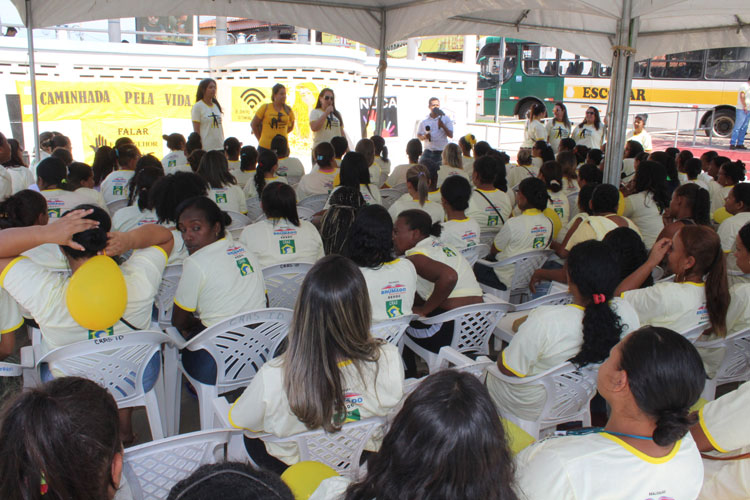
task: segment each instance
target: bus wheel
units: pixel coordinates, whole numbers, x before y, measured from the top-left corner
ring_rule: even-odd
[[[735,123],[735,113],[733,110],[721,109],[715,111],[714,115],[713,126],[714,135],[721,137],[730,137]],[[708,123],[711,119],[711,114],[709,113],[705,123],[705,132],[707,136],[711,136],[711,130],[708,126]]]
[[[529,99],[525,101],[522,101],[519,105],[518,111],[518,115],[517,115],[519,119],[524,120],[528,118],[527,114],[531,109],[534,105],[540,103],[540,101],[533,99]]]

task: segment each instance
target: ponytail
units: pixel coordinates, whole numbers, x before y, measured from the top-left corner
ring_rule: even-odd
[[[710,323],[715,334],[723,338],[726,334],[726,315],[730,300],[727,279],[726,260],[718,234],[709,226],[684,226],[678,233],[688,255],[694,257],[695,263],[692,270],[702,275],[706,275],[705,288],[706,301]]]
[[[417,192],[420,206],[424,206],[425,203],[428,197],[430,184],[429,179],[430,173],[427,167],[423,165],[416,165],[409,168],[406,175],[407,183],[411,185]]]
[[[442,222],[438,221],[438,222],[433,223],[431,227],[430,228],[430,235],[435,237],[438,238],[441,236],[442,230]]]
[[[266,174],[272,172],[273,168],[277,165],[278,161],[276,154],[267,149],[262,149],[258,155],[257,167],[254,176],[254,182],[258,196],[260,196],[266,184]]]
[[[35,225],[41,215],[47,213],[47,206],[46,199],[39,192],[27,189],[23,189],[0,202],[0,229],[5,229],[15,227],[27,227]]]
[[[556,161],[546,161],[540,169],[540,172],[544,178],[544,180],[548,190],[556,193],[562,190],[562,166]]]
[[[710,196],[707,190],[694,183],[688,183],[680,186],[675,190],[674,194],[682,198],[687,202],[691,209],[693,219],[695,223],[702,225],[710,225]]]
[[[612,347],[619,342],[624,329],[619,316],[612,310],[610,303],[620,278],[618,262],[607,245],[597,240],[588,240],[574,246],[570,251],[567,263],[570,281],[577,286],[582,296],[589,300],[585,308],[582,324],[583,328],[583,342],[579,352],[569,360],[580,368],[588,364],[601,362],[607,358]]]

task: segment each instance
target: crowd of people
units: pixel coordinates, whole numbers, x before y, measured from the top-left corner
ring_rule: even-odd
[[[435,98],[405,151],[410,163],[391,167],[383,137],[364,138],[350,152],[331,88],[322,90],[309,120],[315,135],[310,173],[290,154],[287,136],[296,123],[282,84],[274,86],[271,102],[260,106],[251,125],[258,148],[224,136],[214,80],[202,81],[192,113],[194,131],[187,139],[178,133],[163,136],[170,152],[161,159],[143,154],[127,136],[97,150],[93,166],[73,160],[69,138],[57,133],[42,133],[44,157],[31,169],[24,162],[18,141],[0,139],[0,359],[16,355],[16,334],[33,325],[41,331],[40,353],[93,338],[150,329],[155,298],[166,266],[182,266],[171,322],[187,340],[233,315],[267,307],[263,270],[293,261],[313,264],[300,287],[284,353],[264,364],[228,412],[229,421],[237,428],[284,437],[315,428],[335,433],[347,422],[383,415],[392,421],[367,444],[367,473],[352,481],[337,477],[325,480],[311,498],[380,499],[413,498],[747,498],[750,494],[745,462],[705,465],[699,451],[729,452],[750,445],[741,414],[749,389],[745,385],[693,412],[707,377],[715,376],[724,351],[697,348],[682,334],[703,326],[702,341],[723,338],[750,328],[750,184],[745,183],[745,165],[710,151],[695,159],[689,150],[655,151],[644,126],[648,116],[637,115],[627,141],[621,185],[603,184],[602,124],[597,108],[590,108],[581,124],[570,123],[564,103],[554,105],[554,118],[547,121],[544,105],[530,109],[525,142],[515,159],[467,133],[454,142],[454,125]],[[535,376],[564,363],[598,368],[598,391],[609,407],[606,425],[536,442],[514,457],[500,416],[536,420],[545,404],[545,390],[489,375],[484,383],[466,373],[445,370],[426,377],[410,395],[404,391],[404,378],[423,374],[414,353],[372,337],[371,325],[406,315],[417,315],[405,333],[417,346],[435,353],[452,342],[453,322],[434,324],[423,319],[485,301],[484,294],[509,290],[515,267],[495,263],[537,249],[554,254],[531,277],[530,290],[568,290],[572,302],[507,315],[513,338],[497,355],[497,368],[507,379]],[[135,441],[129,411],[119,410],[107,391],[81,378],[60,378],[8,399],[0,427],[0,498],[111,498],[121,485],[123,450]],[[291,498],[278,475],[301,459],[296,444],[265,442],[247,435],[244,446],[259,470],[241,463],[205,466],[176,485],[170,498],[231,497],[239,489],[263,490],[257,498]],[[107,328],[95,331],[79,325],[68,309],[66,293],[73,275],[99,254],[114,258],[124,279],[128,302],[120,318]],[[183,351],[182,366],[196,381],[212,378],[205,352]],[[254,206],[258,216],[232,237],[232,214],[251,214]],[[486,261],[471,265],[463,253],[487,243]],[[321,201],[316,214],[303,214],[298,205],[316,195]]]

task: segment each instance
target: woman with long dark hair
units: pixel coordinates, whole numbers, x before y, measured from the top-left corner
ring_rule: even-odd
[[[322,142],[330,142],[333,137],[344,136],[343,123],[343,119],[340,112],[336,109],[335,100],[335,95],[332,89],[325,88],[319,93],[315,108],[311,111],[309,117],[310,127],[313,132],[313,148],[318,144]]]
[[[622,215],[630,219],[636,224],[640,231],[647,248],[651,248],[664,227],[662,215],[669,206],[670,198],[666,183],[666,171],[664,166],[660,163],[652,161],[645,161],[640,164],[635,174],[634,187],[634,192],[625,198],[625,209]]]
[[[251,128],[253,133],[259,141],[259,148],[271,149],[271,140],[278,134],[287,137],[289,132],[293,130],[295,122],[295,116],[291,107],[286,104],[287,90],[283,84],[277,83],[272,88],[272,102],[264,104],[259,107],[251,123]]]
[[[199,83],[196,94],[196,99],[191,111],[191,117],[193,124],[193,129],[195,133],[199,134],[205,151],[219,150],[223,151],[224,141],[224,136],[222,122],[222,116],[223,112],[221,106],[216,98],[217,92],[217,86],[216,81],[210,78],[206,78]]]

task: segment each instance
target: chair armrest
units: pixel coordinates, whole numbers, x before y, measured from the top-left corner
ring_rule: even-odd
[[[443,346],[438,353],[437,363],[438,369],[448,368],[452,364],[453,366],[460,367],[467,366],[476,363],[472,359],[449,346]]]
[[[0,362],[0,377],[12,377],[21,376],[23,368],[21,365],[12,363]]]
[[[489,267],[496,267],[494,266],[498,263],[495,261],[490,261],[483,258],[481,258],[477,260],[477,262]]]
[[[225,397],[221,396],[214,399],[212,403],[214,414],[214,422],[219,422],[217,428],[223,428],[243,431],[245,435],[251,438],[262,438],[271,436],[271,434],[263,432],[254,432],[244,429],[239,429],[232,426],[229,420],[229,413],[231,406]]]
[[[166,335],[168,335],[173,344],[179,349],[184,349],[188,342],[182,336],[177,328],[173,327],[168,327],[165,331]]]

